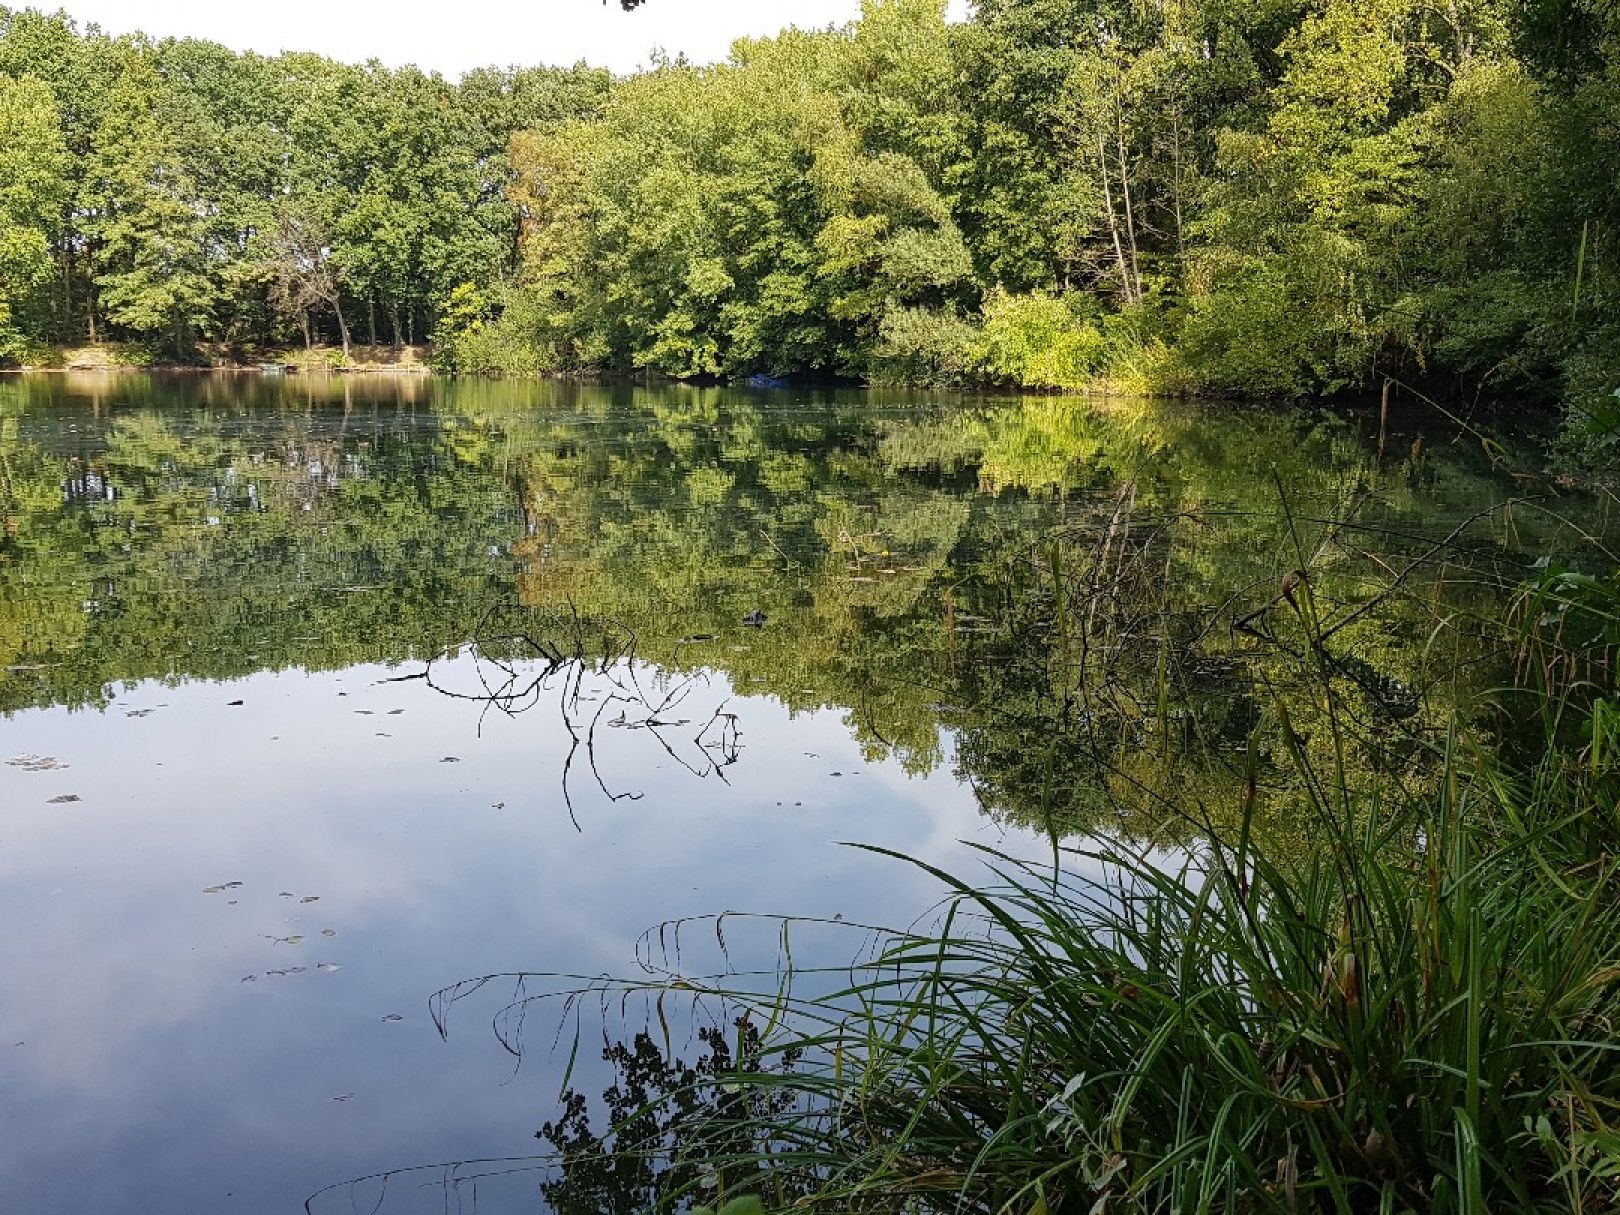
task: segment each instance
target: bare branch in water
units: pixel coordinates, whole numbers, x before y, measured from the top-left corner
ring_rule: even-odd
[[[708,677],[700,673],[673,680],[639,657],[637,632],[615,621],[582,616],[572,600],[553,635],[536,636],[530,620],[496,627],[501,605],[491,605],[482,615],[469,644],[445,649],[427,658],[421,670],[385,679],[381,683],[421,682],[443,697],[480,705],[478,732],[481,737],[485,717],[494,710],[512,719],[538,706],[553,694],[569,745],[562,765],[561,790],[565,810],[576,831],[582,831],[571,784],[577,757],[583,754],[593,780],[608,802],[639,801],[646,795],[639,791],[613,792],[602,770],[597,747],[600,729],[645,730],[669,757],[699,780],[714,776],[728,784],[724,769],[740,761],[741,749],[737,715],[726,711],[723,700],[692,740],[695,756],[684,758],[663,732],[691,723],[672,715]],[[470,651],[478,689],[454,688],[438,677],[441,664]],[[644,685],[643,676],[649,669],[661,679]],[[620,706],[617,717],[604,716],[611,705]]]

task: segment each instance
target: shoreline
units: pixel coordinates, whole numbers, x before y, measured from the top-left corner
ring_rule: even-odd
[[[427,345],[352,345],[348,354],[334,346],[268,348],[251,357],[223,346],[199,345],[195,362],[179,362],[157,358],[139,346],[120,342],[94,345],[54,345],[34,347],[18,366],[0,370],[33,374],[48,373],[100,373],[257,372],[273,374],[360,374],[431,375]]]
[[[169,374],[211,374],[215,373],[320,376],[380,375],[447,378],[426,365],[360,365],[327,367],[269,363],[263,364],[242,363],[213,365],[112,363],[59,366],[25,365],[0,369],[0,375]]]

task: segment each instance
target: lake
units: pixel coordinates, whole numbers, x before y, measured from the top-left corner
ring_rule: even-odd
[[[856,841],[971,874],[975,843],[1038,860],[1059,840],[1104,833],[1175,851],[1233,815],[1248,749],[1296,686],[1298,568],[1333,623],[1331,658],[1365,728],[1364,772],[1424,780],[1426,749],[1460,703],[1478,730],[1494,725],[1473,699],[1503,671],[1490,626],[1503,591],[1564,534],[1552,515],[1498,507],[1524,486],[1495,468],[1479,440],[1405,405],[1380,457],[1376,418],[1163,403],[336,377],[0,377],[0,987],[0,1208],[33,1214],[296,1211],[326,1186],[399,1168],[529,1156],[555,1110],[569,1039],[537,1004],[521,1060],[503,1048],[490,1020],[540,980],[498,979],[458,1005],[442,1038],[429,999],[458,980],[525,971],[591,976],[630,971],[644,929],[716,911],[788,912],[829,922],[803,946],[830,958],[861,946],[839,923],[911,923],[941,892],[921,869],[842,845]],[[470,1210],[473,1190],[430,1168],[322,1193],[314,1210]],[[534,1174],[473,1165],[487,1209],[544,1210]],[[738,919],[726,963],[770,969],[779,955],[773,927]],[[1269,830],[1310,833],[1290,812],[1290,776],[1263,752]],[[586,1028],[575,1085],[594,1093],[611,1078],[596,1056],[611,1015]]]

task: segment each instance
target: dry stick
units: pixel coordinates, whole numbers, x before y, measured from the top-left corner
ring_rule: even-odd
[[[1393,380],[1386,377],[1382,389],[1379,425],[1378,454],[1379,461],[1382,462],[1385,456],[1389,405]]]

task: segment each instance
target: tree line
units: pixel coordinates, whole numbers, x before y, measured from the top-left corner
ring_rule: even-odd
[[[457,283],[495,281],[514,266],[517,223],[505,150],[514,132],[586,115],[601,105],[612,80],[607,72],[588,68],[480,70],[454,83],[417,70],[341,64],[313,54],[253,55],[198,40],[108,36],[93,26],[81,30],[66,16],[0,7],[0,357],[22,358],[37,343],[74,344],[118,337],[144,343],[164,358],[185,358],[202,339],[240,350],[295,341],[422,341]]]
[[[277,342],[433,339],[443,369],[476,372],[625,371],[685,378],[811,375],[889,381],[1301,395],[1403,380],[1475,395],[1561,397],[1601,419],[1620,379],[1615,265],[1620,198],[1620,17],[1601,0],[979,0],[968,23],[947,23],[942,0],[869,0],[850,26],[737,42],[727,63],[702,67],[667,60],[620,80],[587,68],[476,71],[459,80],[303,55],[243,56],[206,42],[114,38],[30,11],[0,13],[0,343],[14,358],[27,342],[137,337],[178,352],[200,339],[244,346]]]

